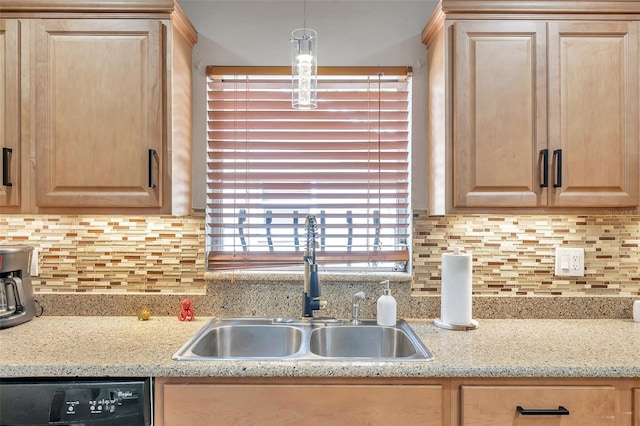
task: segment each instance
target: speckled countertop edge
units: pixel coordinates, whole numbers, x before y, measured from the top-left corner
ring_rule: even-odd
[[[213,361],[199,362],[173,361],[171,357],[209,318],[199,317],[194,322],[180,322],[174,317],[154,317],[148,321],[139,321],[134,317],[44,317],[21,325],[0,331],[0,377],[85,376],[122,376],[258,377],[410,377],[433,378],[456,377],[640,377],[640,325],[629,320],[582,320],[540,319],[510,320],[480,319],[480,327],[476,330],[464,332],[445,330],[434,326],[431,320],[409,320],[410,325],[435,356],[432,362],[414,362],[261,361]]]

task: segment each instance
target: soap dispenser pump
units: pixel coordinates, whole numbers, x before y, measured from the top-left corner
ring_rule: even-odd
[[[385,326],[395,326],[397,319],[397,303],[395,299],[391,294],[391,291],[389,287],[389,280],[386,280],[379,283],[385,285],[382,295],[377,299],[377,324]]]

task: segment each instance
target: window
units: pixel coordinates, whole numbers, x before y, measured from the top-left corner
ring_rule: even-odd
[[[247,269],[261,267],[302,266],[302,256],[306,246],[305,219],[308,214],[314,215],[318,224],[317,262],[327,268],[354,268],[405,271],[409,263],[410,219],[409,210],[410,68],[319,68],[317,109],[304,111],[291,109],[291,78],[289,68],[208,67],[207,206],[206,210],[208,270]]]

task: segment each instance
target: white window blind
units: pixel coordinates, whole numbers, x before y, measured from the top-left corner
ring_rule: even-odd
[[[320,68],[318,80],[318,109],[305,111],[291,109],[291,79],[288,68],[208,67],[207,205],[206,211],[208,270],[244,269],[262,267],[301,266],[306,239],[304,224],[307,214],[314,214],[318,223],[318,243],[316,253],[319,264],[369,268],[404,269],[409,261],[408,245],[410,226],[409,208],[410,68]]]

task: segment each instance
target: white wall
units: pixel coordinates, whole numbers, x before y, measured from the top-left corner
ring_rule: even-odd
[[[438,0],[393,0],[379,1],[357,0],[306,0],[306,25],[318,31],[318,63],[322,66],[412,66],[414,71],[413,80],[413,125],[412,129],[413,193],[413,208],[426,208],[426,49],[420,39],[420,35]],[[249,1],[179,0],[180,4],[198,31],[200,39],[194,49],[193,70],[194,127],[193,158],[193,207],[203,209],[205,204],[205,155],[206,129],[205,70],[207,65],[276,66],[290,66],[290,34],[292,30],[303,26],[303,1],[273,0]]]

